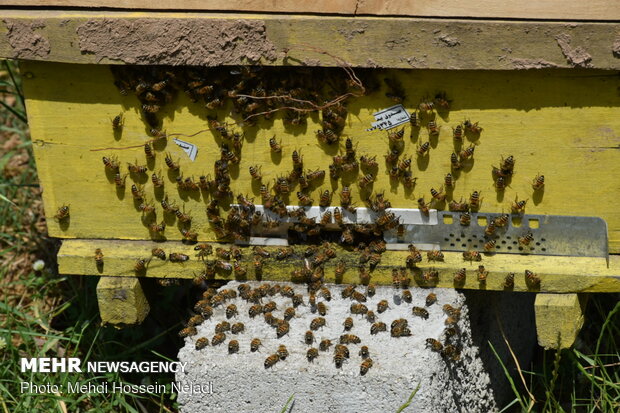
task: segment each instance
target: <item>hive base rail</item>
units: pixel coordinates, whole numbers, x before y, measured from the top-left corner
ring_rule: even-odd
[[[539,345],[546,348],[562,349],[571,347],[584,323],[584,312],[587,299],[587,296],[575,294],[537,294],[535,304],[536,325],[538,341]]]
[[[134,277],[101,277],[97,286],[97,297],[102,324],[110,324],[117,327],[139,324],[145,319],[149,312],[150,308],[149,304],[143,291],[138,278]]]

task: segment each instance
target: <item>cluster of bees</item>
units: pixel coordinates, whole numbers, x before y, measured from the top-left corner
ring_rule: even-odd
[[[310,290],[307,295],[298,293],[290,285],[270,284],[261,284],[254,287],[246,283],[240,283],[236,289],[223,287],[219,290],[207,289],[194,307],[196,314],[188,320],[185,328],[178,333],[182,337],[198,336],[197,326],[208,321],[214,325],[213,337],[201,336],[194,340],[195,350],[202,350],[210,345],[214,347],[222,345],[228,340],[227,349],[229,354],[242,352],[256,353],[266,346],[276,349],[263,360],[264,369],[268,369],[288,358],[291,354],[284,343],[273,347],[273,342],[293,335],[301,340],[308,347],[305,354],[306,360],[311,363],[324,354],[329,354],[335,367],[340,369],[351,357],[351,345],[359,346],[358,355],[360,359],[360,375],[366,375],[373,365],[370,350],[353,331],[366,329],[371,336],[388,332],[387,324],[379,319],[391,304],[386,300],[377,301],[373,308],[370,303],[377,292],[373,284],[360,288],[355,285],[349,285],[340,291],[341,298],[351,300],[350,315],[337,322],[342,325],[342,332],[338,337],[320,338],[316,336],[333,320],[328,315],[332,293],[325,284],[317,292]],[[440,340],[429,338],[425,341],[431,349],[440,353],[446,361],[457,361],[460,357],[459,330],[457,324],[460,318],[460,309],[447,304],[442,307],[447,316]],[[241,307],[245,307],[250,321],[259,318],[274,331],[274,339],[254,337],[247,343],[248,348],[242,348],[239,341],[248,330],[243,322],[234,320],[242,318]],[[391,321],[389,332],[391,338],[404,338],[413,336],[407,317]],[[411,316],[427,320],[429,316],[428,308],[437,302],[437,296],[431,292],[426,299],[425,307],[411,306]],[[399,282],[394,291],[394,305],[413,302],[411,292],[406,285]],[[292,331],[290,321],[303,316],[308,312],[314,314],[305,333]],[[270,342],[264,345],[263,340]]]

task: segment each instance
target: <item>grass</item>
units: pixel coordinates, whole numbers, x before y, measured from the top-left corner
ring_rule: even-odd
[[[0,412],[86,412],[90,411],[169,412],[178,410],[175,395],[169,393],[140,395],[118,393],[75,395],[58,394],[44,395],[20,392],[20,382],[64,384],[75,382],[99,384],[106,382],[124,382],[136,384],[155,382],[169,386],[173,375],[94,375],[86,373],[48,374],[29,374],[19,372],[20,357],[79,357],[83,360],[116,360],[136,361],[174,359],[182,343],[175,334],[191,305],[188,285],[147,290],[159,305],[151,309],[151,313],[140,328],[120,330],[101,326],[95,296],[96,278],[57,275],[55,258],[59,242],[47,237],[45,220],[27,124],[23,95],[16,66],[13,62],[0,61]],[[540,350],[537,360],[515,380],[509,373],[513,368],[500,359],[515,397],[502,411],[563,412],[605,412],[620,411],[620,356],[617,349],[620,336],[620,307],[617,294],[593,296],[588,307],[585,325],[574,348],[558,352]],[[410,405],[420,386],[397,411],[402,412]],[[42,259],[46,266],[40,271],[33,270],[33,262]],[[292,394],[282,410],[290,409],[295,400]]]

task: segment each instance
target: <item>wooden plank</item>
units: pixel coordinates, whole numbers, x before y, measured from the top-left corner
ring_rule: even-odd
[[[616,93],[620,80],[603,72],[550,70],[531,72],[464,72],[428,70],[384,73],[379,77],[396,76],[409,93],[404,105],[411,111],[425,96],[444,89],[454,102],[447,118],[437,117],[440,135],[428,158],[420,161],[413,160],[413,174],[419,179],[412,193],[391,182],[382,159],[389,145],[385,132],[366,130],[373,119],[371,113],[394,104],[385,95],[386,89],[351,101],[344,135],[352,138],[359,155],[376,154],[381,166],[373,190],[385,192],[393,207],[415,208],[419,195],[430,199],[430,187],[441,187],[445,174],[450,171],[450,155],[454,148],[451,128],[466,118],[478,121],[484,129],[475,151],[473,167],[461,173],[453,193],[454,199],[467,198],[474,189],[483,193],[482,212],[509,212],[514,198],[529,199],[526,211],[533,214],[599,216],[608,223],[610,252],[620,252],[620,212],[617,207],[617,195],[620,190],[619,174],[620,110]],[[62,204],[71,204],[71,222],[48,221],[50,236],[66,238],[150,239],[149,231],[142,221],[130,194],[131,178],[123,192],[117,191],[101,160],[102,156],[118,156],[124,169],[127,162],[145,163],[143,148],[95,151],[102,148],[121,148],[143,144],[148,138],[138,111],[138,100],[133,96],[122,97],[114,87],[111,73],[106,66],[82,66],[31,62],[23,66],[28,112],[47,216],[53,216]],[[232,190],[259,199],[259,186],[250,182],[249,165],[262,165],[266,183],[290,171],[292,150],[300,149],[307,169],[327,169],[338,149],[319,145],[313,133],[319,128],[318,119],[310,119],[307,128],[285,129],[279,114],[275,121],[247,129],[240,165],[232,174]],[[164,163],[165,151],[180,161],[184,177],[213,173],[213,161],[219,157],[218,139],[211,130],[189,137],[177,136],[199,146],[196,162],[191,162],[182,150],[171,142],[157,151],[155,163],[149,166],[149,172],[162,171],[166,180],[164,192],[155,192],[150,182],[144,184],[148,199],[159,202],[165,193],[194,217],[192,228],[199,233],[199,240],[215,240],[204,210],[209,199],[181,197]],[[169,108],[164,109],[164,128],[167,132],[191,135],[206,129],[205,109],[180,94]],[[515,176],[502,197],[496,194],[491,177],[491,167],[510,154],[516,158]],[[424,128],[410,138],[411,130],[407,126],[404,154],[414,155],[418,144],[428,140],[428,133]],[[544,196],[532,196],[531,181],[539,172],[547,178]],[[117,141],[109,120],[122,111],[126,120],[122,135]],[[282,159],[273,160],[267,140],[275,135],[283,144]],[[320,191],[326,189],[340,191],[343,183],[326,180],[310,194],[318,202]],[[170,240],[180,240],[182,235],[171,220],[164,236]],[[353,199],[359,206],[363,205],[356,182],[352,182]],[[219,119],[234,122],[225,111],[219,113]],[[293,192],[288,203],[296,204],[297,200]]]
[[[75,63],[115,64],[232,65],[258,61],[264,65],[305,65],[337,66],[339,62],[306,46],[318,47],[356,67],[511,70],[515,69],[588,67],[602,69],[620,69],[619,23],[522,22],[516,21],[407,18],[350,17],[297,15],[198,13],[51,11],[29,10],[3,10],[3,23],[0,27],[0,56],[14,58]],[[425,3],[431,8],[437,3]]]
[[[410,0],[391,2],[376,0],[318,0],[313,2],[253,0],[234,0],[230,1],[218,0],[190,0],[149,2],[145,0],[1,0],[0,5],[7,5],[25,7],[73,7],[160,10],[197,10],[258,12],[334,14],[445,17],[504,18],[577,20],[611,20],[620,18],[616,2],[612,0],[594,0],[587,2],[552,0],[540,0],[535,2],[515,3],[498,0],[485,0],[456,2],[448,0],[438,0],[431,3]]]
[[[111,324],[119,327],[123,326],[139,324],[145,319],[150,310],[149,304],[144,294],[138,278],[132,277],[101,277],[97,286],[97,297],[102,324]]]
[[[535,309],[537,336],[539,345],[545,348],[562,349],[571,347],[575,340],[584,322],[585,296],[580,296],[577,294],[537,294],[535,302]]]
[[[507,254],[496,254],[492,256],[484,256],[480,263],[472,263],[463,260],[462,254],[445,252],[445,262],[419,263],[419,270],[406,270],[413,279],[412,286],[423,287],[436,286],[444,288],[453,288],[551,292],[557,293],[574,292],[605,292],[620,291],[620,256],[611,256],[608,268],[605,258],[568,257],[519,256]],[[154,258],[149,263],[145,272],[137,274],[146,277],[191,279],[203,273],[205,268],[204,262],[199,260],[193,246],[175,242],[157,243],[145,241],[82,240],[65,240],[58,254],[59,272],[65,274],[97,275],[115,277],[127,277],[136,275],[134,268],[137,259],[149,259],[152,248],[162,248],[168,255],[172,252],[185,254],[190,257],[187,262],[173,263]],[[358,267],[360,254],[334,245],[337,257],[324,264],[325,282],[359,283]],[[277,281],[291,281],[291,271],[303,268],[302,254],[306,247],[299,245],[294,247],[297,255],[280,261],[273,258],[265,259],[261,279]],[[381,261],[371,274],[371,281],[376,284],[392,284],[392,269],[404,267],[408,251],[388,251],[382,254]],[[239,264],[248,270],[244,277],[236,277],[233,271],[217,271],[217,279],[256,279],[253,266],[253,255],[251,247],[242,247],[243,257]],[[541,280],[540,286],[527,284],[524,275],[526,269],[535,272]],[[483,264],[489,272],[486,283],[479,283],[475,274],[479,264]],[[424,282],[421,277],[431,267],[439,271],[438,281]],[[466,268],[466,279],[463,285],[454,285],[453,273],[462,268]],[[335,276],[335,265],[340,259],[347,263],[347,269],[342,278],[337,280]],[[94,250],[99,247],[104,255],[102,266],[98,266],[94,259]],[[515,273],[513,289],[504,287],[505,277],[511,272]],[[218,247],[229,248],[229,245],[212,244],[214,250]],[[264,247],[273,254],[277,247]],[[207,259],[217,259],[212,255]]]

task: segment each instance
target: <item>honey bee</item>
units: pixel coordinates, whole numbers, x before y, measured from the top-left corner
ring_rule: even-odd
[[[179,209],[174,203],[168,203],[167,198],[161,201],[161,205],[165,213],[176,214]],[[132,193],[133,191],[133,186],[132,188]]]
[[[319,170],[317,169],[316,171],[312,171],[306,174],[306,179],[310,182],[317,181],[323,179],[325,175],[325,171],[323,170]]]
[[[294,297],[295,293],[293,289],[289,286],[285,286],[281,289],[280,293],[283,297],[287,297],[290,298]]]
[[[148,263],[148,261],[144,259],[137,259],[135,264],[134,267],[134,271],[137,273],[144,272]]]
[[[310,327],[311,330],[315,331],[324,326],[325,326],[325,319],[322,317],[316,317],[318,318],[314,318],[311,322]]]
[[[367,174],[358,179],[358,184],[361,188],[365,188],[366,186],[371,185],[374,181],[375,179],[373,175],[371,174]]]
[[[507,187],[505,179],[502,177],[500,177],[496,180],[494,185],[497,191],[502,191]]]
[[[370,169],[376,168],[378,167],[378,163],[376,161],[376,156],[361,155],[360,159],[361,165],[363,168]]]
[[[250,346],[250,350],[251,352],[255,352],[259,350],[259,349],[262,344],[261,340],[258,338],[253,338],[251,341]]]
[[[234,334],[238,334],[244,331],[245,329],[245,325],[241,322],[237,322],[239,323],[236,323],[231,326],[231,333]]]
[[[430,194],[431,192],[432,198],[436,201],[441,202],[445,200],[447,194],[443,193],[443,185],[438,191],[433,188],[430,189]]]
[[[189,327],[183,328],[183,329],[179,331],[178,336],[179,334],[179,337],[183,338],[196,335],[197,333],[197,331],[195,327],[191,326]]]
[[[152,252],[152,256],[153,256],[165,261],[166,259],[166,255],[163,249],[159,248],[153,248],[151,252]]]
[[[507,175],[511,175],[513,171],[515,163],[515,158],[511,155],[504,159],[502,156],[500,163],[500,169],[504,176]]]
[[[331,195],[329,190],[325,190],[321,195],[319,205],[322,207],[329,207],[331,203],[332,195]]]
[[[386,311],[389,307],[387,300],[381,300],[377,305],[377,312],[380,314]]]
[[[119,113],[121,114],[115,116],[112,120],[112,126],[113,130],[118,131],[119,131],[122,129],[124,122],[124,117],[122,113]]]
[[[261,247],[259,246],[255,246],[253,249],[254,254],[258,255],[263,258],[268,258],[270,257],[270,253]]]
[[[319,356],[319,353],[317,349],[315,348],[311,348],[307,350],[307,352],[306,356],[308,361],[311,362]]]
[[[135,174],[143,174],[147,172],[147,167],[142,165],[127,163],[129,172]]]
[[[70,206],[68,205],[63,205],[58,209],[56,214],[54,215],[54,219],[59,222],[64,220],[68,218],[70,215]]]
[[[477,280],[480,282],[485,282],[488,276],[488,272],[483,265],[479,265],[477,272]]]
[[[355,290],[355,286],[353,285],[349,285],[343,289],[341,293],[342,298],[350,298]]]
[[[460,317],[461,312],[459,308],[452,307],[451,305],[447,304],[445,304],[442,308],[444,312],[445,313],[449,316],[453,317],[457,319]]]
[[[430,147],[430,141],[429,143],[428,141],[420,145],[419,143],[418,146],[416,150],[417,155],[419,156],[423,156],[429,151]]]
[[[376,316],[374,312],[369,310],[366,314],[366,320],[370,323],[374,323],[376,320]]]
[[[194,232],[184,228],[180,230],[180,231],[184,239],[188,241],[194,241],[194,243],[197,239],[198,235],[196,232]]]
[[[374,269],[378,264],[381,260],[381,255],[379,254],[371,254],[368,262],[371,269]]]
[[[428,319],[429,318],[429,314],[427,310],[421,307],[414,306],[413,308],[412,306],[412,313],[415,317],[416,316],[420,317],[424,319]]]
[[[423,102],[419,104],[419,110],[423,112],[431,112],[434,108],[434,103],[429,101],[430,102]]]
[[[118,171],[119,170],[119,166],[118,159],[115,157],[105,157],[105,155],[102,159],[105,166],[107,168],[114,171]]]
[[[126,174],[121,177],[120,173],[116,173],[114,179],[116,187],[120,188],[125,187],[126,178],[127,176]]]
[[[459,160],[458,155],[454,152],[452,152],[450,159],[451,165],[451,169],[454,170],[460,170],[462,167],[462,165],[460,161]]]
[[[345,353],[341,351],[338,351],[334,353],[333,360],[336,367],[337,368],[341,368],[345,358]]]
[[[417,177],[413,177],[413,175],[411,171],[406,171],[403,173],[402,180],[403,184],[406,188],[410,189],[414,187],[416,183],[417,179]]]
[[[410,123],[412,128],[419,128],[420,126],[420,118],[417,112],[415,110],[410,116]]]
[[[278,348],[276,353],[280,359],[281,360],[285,360],[289,355],[289,353],[285,345],[280,345]]]
[[[454,129],[453,127],[453,139],[458,141],[462,141],[463,137],[463,128],[462,124],[458,124]]]
[[[277,305],[274,301],[270,301],[263,306],[263,313],[268,313],[277,310]]]
[[[200,337],[202,338],[198,338],[195,343],[195,348],[196,350],[200,350],[208,346],[209,344],[209,340],[205,337]]]
[[[515,273],[510,273],[505,277],[504,282],[504,288],[509,289],[515,288],[514,287],[514,281]]]
[[[99,267],[103,265],[103,261],[104,255],[101,250],[102,249],[98,248],[95,250],[95,254],[94,258],[97,266],[99,266]]]
[[[431,348],[432,351],[436,352],[440,352],[443,350],[443,346],[441,342],[433,338],[427,338],[426,340],[427,346]]]
[[[343,334],[345,335],[341,335],[339,340],[341,345],[342,344],[358,344],[362,341],[361,340],[358,336],[351,334]]]
[[[532,183],[532,187],[534,191],[540,190],[544,188],[545,181],[544,180],[544,175],[537,174],[537,176],[533,179]]]
[[[278,322],[276,331],[277,337],[278,338],[280,338],[289,333],[290,327],[288,321],[282,320]]]
[[[442,261],[444,260],[444,256],[442,252],[438,250],[432,250],[427,252],[427,260],[430,261]]]
[[[273,153],[280,153],[282,152],[281,141],[279,144],[276,140],[275,135],[269,140],[269,145]]]
[[[308,330],[304,335],[304,343],[308,345],[311,345],[315,340],[313,332],[310,330]]]
[[[466,278],[466,270],[465,268],[461,268],[454,273],[454,282],[457,284],[463,284]]]
[[[525,207],[528,200],[518,200],[518,196],[519,195],[515,196],[515,201],[511,204],[511,209],[513,213],[518,213],[520,214],[525,212]]]
[[[265,359],[264,364],[265,369],[273,367],[280,359],[279,355],[277,354],[272,354]]]
[[[237,306],[234,304],[230,304],[226,309],[225,315],[226,313],[226,318],[228,318],[229,319],[239,314],[238,313]]]
[[[297,194],[296,194],[299,201],[299,205],[305,206],[309,206],[310,205],[314,202],[312,198],[311,199],[308,195],[301,193],[303,192],[297,192]]]
[[[525,270],[525,275],[526,281],[529,286],[537,287],[539,286],[541,281],[540,277],[536,275],[536,274],[529,270]]]
[[[490,221],[487,226],[486,226],[484,231],[485,235],[489,237],[491,236],[495,233],[496,229],[494,222],[495,221]]]
[[[172,262],[183,262],[188,261],[190,257],[187,255],[180,253],[170,253],[169,256],[169,261]]]
[[[482,258],[481,254],[477,251],[465,251],[467,252],[463,252],[463,259],[467,261],[480,261],[483,259]]]
[[[164,232],[166,227],[166,225],[165,221],[163,221],[159,224],[155,223],[155,222],[150,224],[149,228],[152,232],[160,234]]]
[[[427,297],[425,302],[426,306],[429,306],[433,304],[437,301],[437,297],[435,293],[429,293]]]
[[[322,339],[319,345],[319,349],[322,351],[327,351],[332,344],[331,340],[327,339]]]
[[[474,191],[470,196],[469,204],[470,208],[472,211],[477,210],[479,209],[483,198],[480,197],[480,192],[476,191]]]
[[[352,299],[359,302],[366,302],[367,300],[367,296],[362,293],[357,291],[353,291],[351,294],[351,299]]]
[[[485,251],[489,252],[494,250],[496,246],[496,240],[491,240],[487,242],[486,242],[483,247]]]
[[[475,134],[480,134],[480,132],[484,129],[478,125],[479,122],[472,123],[469,119],[466,119],[463,123],[465,129]]]
[[[424,199],[424,197],[422,197],[417,200],[418,205],[418,209],[419,209],[421,213],[428,216],[430,212],[430,204],[427,204]]]
[[[464,212],[466,213],[461,214],[459,219],[460,225],[465,226],[469,226],[471,222],[471,216],[469,212]]]
[[[459,153],[459,156],[461,160],[465,160],[468,159],[473,156],[475,150],[475,146],[474,145],[470,145],[469,147],[463,150]]]
[[[288,307],[284,312],[284,320],[288,321],[290,320],[295,316],[296,312],[294,308],[292,307]]]
[[[429,121],[427,127],[429,132],[429,136],[438,136],[440,132],[440,128],[434,120],[430,120],[432,121]]]
[[[169,169],[177,171],[180,169],[180,165],[179,164],[174,162],[170,154],[168,152],[165,157],[165,162]]]
[[[350,312],[353,314],[359,314],[363,315],[367,313],[368,312],[368,308],[363,304],[357,303],[353,303],[355,304],[351,304],[350,308]]]
[[[253,305],[249,308],[248,313],[250,318],[254,318],[255,317],[263,312],[263,308],[260,304],[257,304]]]
[[[388,132],[388,138],[390,143],[393,144],[397,144],[401,142],[404,136],[404,126],[401,130],[394,132]]]

